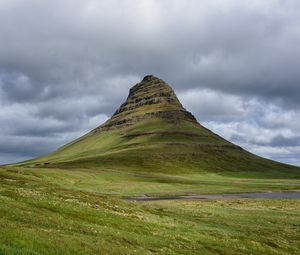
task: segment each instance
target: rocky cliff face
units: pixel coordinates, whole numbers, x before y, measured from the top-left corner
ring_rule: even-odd
[[[166,83],[162,80],[152,75],[147,75],[142,81],[131,88],[127,100],[123,103],[109,120],[99,127],[94,130],[95,131],[107,130],[111,129],[128,127],[141,120],[159,117],[171,121],[175,121],[182,119],[193,122],[197,122],[194,116],[190,112],[186,111],[179,101],[173,89]]]

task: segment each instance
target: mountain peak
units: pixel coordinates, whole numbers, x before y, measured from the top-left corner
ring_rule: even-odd
[[[202,171],[244,171],[248,174],[259,170],[268,171],[274,174],[274,170],[289,169],[291,167],[258,157],[227,141],[199,124],[192,114],[184,109],[172,88],[164,81],[152,75],[147,75],[143,80],[132,87],[126,100],[118,109],[112,117],[102,125],[81,137],[50,154],[26,163],[31,165],[35,162],[38,167],[40,163],[54,167],[60,166],[73,168],[74,164],[78,167],[89,168],[118,169],[141,171],[152,171],[173,172],[198,173]]]
[[[129,97],[136,93],[137,92],[142,92],[140,91],[146,92],[150,90],[150,91],[156,88],[159,88],[162,92],[162,90],[169,91],[171,87],[165,82],[163,80],[156,77],[152,75],[146,75],[142,80],[142,81],[138,83],[131,88],[129,93]]]
[[[147,75],[143,78],[142,82],[151,81],[156,79],[160,79],[158,78],[153,75]]]
[[[142,80],[142,81],[133,86],[130,90],[126,101],[119,107],[111,118],[106,123],[95,129],[97,130],[126,127],[131,125],[142,119],[155,118],[164,118],[174,122],[178,119],[184,119],[190,121],[196,122],[195,118],[191,113],[187,112],[178,99],[173,89],[164,81],[152,75],[147,75]]]

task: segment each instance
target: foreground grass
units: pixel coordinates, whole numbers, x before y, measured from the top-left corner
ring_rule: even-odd
[[[58,169],[28,169],[16,167],[0,168],[0,254],[194,254],[300,254],[299,232],[300,222],[300,200],[237,199],[214,201],[161,201],[142,203],[124,202],[118,198],[125,194],[138,194],[144,191],[155,193],[158,189],[166,193],[183,193],[192,188],[199,191],[212,192],[225,190],[244,191],[246,186],[248,190],[254,190],[275,188],[279,189],[293,187],[289,183],[296,180],[283,180],[283,184],[276,180],[268,180],[228,178],[207,175],[202,178],[203,183],[199,183],[200,177],[190,176],[139,176],[115,172],[74,171]]]

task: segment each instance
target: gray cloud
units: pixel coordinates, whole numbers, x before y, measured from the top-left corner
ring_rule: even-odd
[[[45,153],[98,125],[110,116],[127,95],[129,88],[147,74],[155,74],[173,85],[186,107],[211,129],[261,155],[288,162],[297,162],[300,126],[299,122],[300,90],[300,73],[297,69],[300,65],[300,3],[296,0],[256,0],[190,1],[126,0],[99,1],[91,0],[57,0],[49,1],[27,0],[1,0],[0,5],[0,121],[1,133],[0,162],[8,162]],[[290,149],[273,151],[273,147]]]
[[[286,137],[282,135],[277,135],[279,136],[274,137],[271,142],[270,145],[273,146],[279,146],[281,147],[282,145],[290,147],[293,147],[300,146],[300,136]]]

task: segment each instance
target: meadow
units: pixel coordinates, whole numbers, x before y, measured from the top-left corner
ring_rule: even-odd
[[[83,169],[34,168],[15,166],[0,167],[0,254],[201,254],[300,254],[300,202],[295,199],[234,199],[212,200],[183,200],[140,202],[130,202],[122,200],[122,196],[135,195],[155,195],[203,193],[207,194],[280,190],[294,190],[299,188],[300,181],[283,176],[273,179],[263,175],[258,178],[223,172],[222,174],[215,173],[183,174],[172,175],[132,171],[128,172],[109,169]]]

